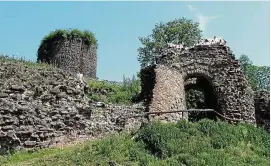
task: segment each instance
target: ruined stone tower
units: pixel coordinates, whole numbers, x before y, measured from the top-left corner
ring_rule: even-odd
[[[223,116],[224,118],[220,117],[213,112],[209,114],[207,118],[216,116],[224,120],[233,122],[244,121],[251,123],[255,123],[254,93],[247,80],[238,62],[234,57],[230,49],[222,42],[211,42],[202,40],[196,45],[190,48],[185,48],[180,45],[168,45],[157,59],[157,64],[141,70],[142,90],[142,94],[144,97],[147,110],[145,111],[173,111],[186,109],[185,94],[188,89],[202,89],[205,94],[205,102],[209,109],[213,109]],[[175,113],[173,114],[168,114],[154,115],[153,118],[169,120],[188,119],[188,113]]]
[[[96,78],[97,56],[97,41],[95,38],[93,33],[89,31],[82,31],[75,29],[70,30],[57,30],[52,32],[43,39],[40,46],[38,50],[38,61],[45,62],[53,65],[64,70],[82,74],[88,76],[92,78]]]

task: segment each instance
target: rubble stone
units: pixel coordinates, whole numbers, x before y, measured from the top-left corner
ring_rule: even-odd
[[[124,130],[128,130],[141,124],[142,117],[132,118],[128,120],[124,118],[124,125],[119,125],[116,120],[127,115],[129,116],[141,114],[143,110],[141,105],[126,106],[116,105],[106,105],[103,103],[96,103],[95,107],[87,98],[87,93],[92,93],[85,90],[89,88],[86,82],[82,82],[74,73],[51,67],[40,69],[29,67],[24,64],[11,61],[6,61],[0,58],[0,113],[0,152],[6,152],[12,149],[28,149],[49,147],[57,143],[66,143],[75,139],[83,137],[96,137]],[[23,95],[28,96],[28,98],[22,98]],[[68,100],[61,100],[60,97],[63,98]],[[11,97],[14,95],[18,97],[15,98]],[[25,77],[28,81],[23,81]],[[21,86],[22,82],[26,86]],[[17,71],[12,73],[9,71]],[[67,92],[70,88],[71,92]]]

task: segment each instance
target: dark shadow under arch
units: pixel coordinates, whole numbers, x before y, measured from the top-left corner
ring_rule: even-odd
[[[218,112],[217,107],[217,100],[213,85],[212,84],[211,79],[207,76],[200,73],[201,74],[197,73],[195,74],[191,74],[186,76],[184,80],[186,84],[185,83],[185,88],[186,104],[188,109],[192,108],[197,109],[213,109]],[[217,115],[213,112],[190,112],[188,118],[191,121],[197,121],[204,118],[215,120],[217,119]],[[189,81],[189,79],[193,80],[194,81]]]

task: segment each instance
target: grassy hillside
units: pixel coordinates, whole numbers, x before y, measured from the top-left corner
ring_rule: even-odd
[[[68,147],[42,150],[35,152],[19,152],[12,155],[0,158],[0,165],[16,165],[24,166],[28,165],[39,166],[65,166],[119,165],[164,166],[174,165],[192,166],[196,165],[243,166],[248,166],[253,165],[262,166],[269,165],[270,160],[269,143],[270,138],[268,133],[261,129],[256,128],[252,125],[244,124],[233,125],[222,122],[215,122],[208,120],[202,120],[196,123],[181,121],[176,124],[164,124],[157,122],[146,126],[136,133],[130,134],[124,133],[99,140],[87,142]]]

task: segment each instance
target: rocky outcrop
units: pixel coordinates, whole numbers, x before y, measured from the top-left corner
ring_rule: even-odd
[[[122,116],[127,116],[136,115],[142,112],[142,106],[126,106],[106,105],[99,103],[91,103],[85,95],[90,92],[88,86],[73,74],[53,67],[45,67],[31,66],[21,63],[3,59],[0,58],[0,149],[2,153],[12,149],[33,148],[39,148],[48,147],[59,142],[64,143],[82,137],[97,137],[109,133],[116,132],[140,126],[142,118],[130,118],[126,119]]]

